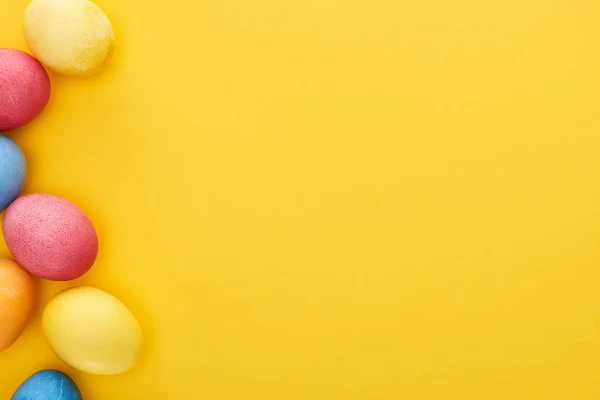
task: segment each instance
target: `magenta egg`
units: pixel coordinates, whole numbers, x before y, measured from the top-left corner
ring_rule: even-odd
[[[12,49],[0,48],[0,131],[4,131],[19,128],[29,123],[42,112],[49,100],[51,88],[48,74],[40,62],[28,54],[18,50]]]
[[[24,268],[34,275],[46,279],[58,281],[68,281],[79,277],[87,272],[94,264],[98,251],[98,239],[96,231],[92,223],[82,210],[69,201],[57,196],[46,194],[29,194],[16,199],[6,210],[2,222],[2,228],[7,245],[15,260]]]

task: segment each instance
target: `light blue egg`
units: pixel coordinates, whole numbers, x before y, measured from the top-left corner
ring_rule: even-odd
[[[16,143],[7,137],[0,135],[0,212],[7,207],[17,198],[24,184],[26,173],[26,163],[23,153]]]
[[[65,374],[61,372],[53,370],[43,370],[36,373],[23,382],[11,398],[11,400],[82,400],[81,394],[75,383]]]

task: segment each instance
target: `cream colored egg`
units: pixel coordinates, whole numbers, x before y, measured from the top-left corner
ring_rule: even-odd
[[[76,287],[60,292],[49,303],[43,312],[42,325],[48,343],[59,358],[72,367],[84,372],[100,375],[114,375],[127,371],[135,365],[138,359],[143,337],[141,328],[135,317],[121,301],[105,291],[91,287]]]
[[[50,69],[62,74],[76,76],[89,75],[95,73],[106,61],[113,49],[115,36],[111,22],[103,11],[96,4],[89,0],[33,0],[26,9],[23,22],[23,29],[25,38],[30,50],[34,56]]]

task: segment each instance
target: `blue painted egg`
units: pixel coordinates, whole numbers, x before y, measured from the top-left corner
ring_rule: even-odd
[[[43,370],[36,373],[23,382],[11,398],[11,400],[82,400],[81,393],[73,381],[65,374],[61,372],[53,370]]]
[[[25,158],[22,151],[12,140],[5,136],[0,135],[0,211],[4,210],[11,202],[17,198],[24,184],[26,173],[26,165]]]

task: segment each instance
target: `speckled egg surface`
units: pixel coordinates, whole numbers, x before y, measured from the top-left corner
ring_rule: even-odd
[[[0,258],[0,351],[4,350],[12,345],[18,338],[21,334],[30,318],[34,307],[35,299],[35,287],[31,275],[14,261],[9,259]]]
[[[12,130],[23,126],[29,123],[42,112],[48,102],[50,95],[50,81],[46,71],[40,62],[28,54],[18,50],[12,49],[0,48],[0,131]]]
[[[23,153],[16,143],[6,136],[0,135],[0,211],[4,210],[19,194],[23,186],[26,175],[26,161]]]
[[[10,399],[13,400],[82,400],[82,396],[78,388],[71,378],[64,373],[54,370],[43,370],[34,374],[22,383]]]
[[[114,33],[112,25],[105,13],[93,2],[89,0],[33,0],[27,8],[24,15],[23,26],[24,35],[30,50],[42,63],[51,69],[62,74],[78,76],[93,74],[104,64],[113,49],[114,39]]]
[[[80,208],[67,200],[57,196],[46,194],[29,194],[16,199],[6,210],[2,222],[2,228],[7,245],[15,260],[28,271],[37,276],[48,280],[65,281],[75,279],[86,273],[92,266],[96,258],[98,250],[98,238],[93,224]]]

